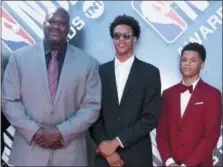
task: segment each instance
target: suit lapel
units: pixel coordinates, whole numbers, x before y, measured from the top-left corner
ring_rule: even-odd
[[[117,90],[116,82],[115,71],[115,61],[113,60],[110,64],[109,70],[110,78],[111,89],[113,89],[111,91],[115,100],[115,102],[117,105],[118,107],[119,105],[118,97]]]
[[[56,96],[53,104],[55,107],[56,102],[57,102],[62,89],[64,84],[69,76],[70,74],[70,65],[74,62],[73,59],[75,58],[74,54],[75,54],[73,50],[70,47],[68,43],[67,48],[66,54],[64,60],[64,61],[61,72],[59,81],[56,93]]]
[[[201,89],[204,82],[200,79],[200,80],[197,84],[193,92],[192,93],[191,97],[185,110],[185,112],[182,118],[181,123],[181,124],[185,122],[185,121],[188,117],[192,109],[192,108],[194,105],[197,99],[199,99],[199,98],[202,93]]]
[[[38,59],[37,61],[41,61],[38,64],[40,75],[41,77],[39,78],[43,79],[43,85],[47,94],[49,100],[49,104],[50,102],[52,105],[51,98],[49,89],[48,80],[48,76],[46,64],[46,61],[44,49],[43,42],[40,42],[40,43],[36,45],[36,47],[37,51],[35,52]]]
[[[130,72],[127,80],[125,86],[122,97],[120,102],[120,106],[123,103],[128,93],[133,86],[138,82],[137,77],[138,75],[139,61],[135,56],[135,59],[130,70]]]

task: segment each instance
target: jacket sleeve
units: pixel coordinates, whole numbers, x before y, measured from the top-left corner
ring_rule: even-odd
[[[203,138],[201,140],[198,144],[195,150],[186,158],[184,162],[181,162],[187,166],[199,166],[209,154],[211,154],[215,147],[219,138],[221,131],[222,106],[221,101],[221,94],[219,91],[209,95],[212,97],[208,99],[208,104],[206,104],[205,109],[206,109],[204,113],[206,116],[206,120],[205,125]]]
[[[98,146],[102,141],[104,141],[108,139],[104,126],[103,110],[103,97],[101,100],[101,110],[99,118],[91,127],[90,130],[90,134],[93,139]],[[102,75],[103,75],[102,73],[103,69],[102,71],[102,66],[100,66],[99,69],[99,74],[101,78],[103,78]],[[102,86],[103,84],[103,80],[101,80],[102,82]]]
[[[95,63],[93,64],[91,69],[86,80],[86,87],[85,94],[83,98],[82,103],[78,111],[72,116],[67,120],[58,125],[57,126],[57,127],[60,131],[62,134],[64,144],[66,145],[68,144],[77,136],[84,133],[98,118],[101,106],[101,82],[98,71],[98,65],[95,60]]]
[[[16,60],[16,56],[12,54],[10,57],[8,64],[5,70],[3,81],[2,96],[2,106],[3,112],[8,120],[9,120],[10,124],[14,126],[17,131],[21,133],[22,136],[26,139],[28,143],[31,143],[33,137],[36,132],[39,128],[38,124],[27,115],[26,112],[21,96],[21,88],[20,90],[21,84],[21,77],[19,69],[19,66]]]
[[[101,113],[98,120],[97,121],[90,129],[90,132],[91,136],[97,145],[98,145],[103,141],[107,140],[108,139],[106,133],[105,129],[104,128],[103,118],[102,111]]]
[[[168,126],[168,104],[167,100],[168,100],[166,95],[166,91],[164,91],[162,97],[161,114],[157,129],[156,130],[157,134],[156,135],[156,140],[159,152],[161,156],[163,163],[165,164],[168,159],[172,157],[172,155],[170,149],[169,141]]]

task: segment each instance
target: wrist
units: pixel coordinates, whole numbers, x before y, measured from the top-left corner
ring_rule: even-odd
[[[112,141],[113,146],[114,144],[115,149],[117,149],[120,145],[120,143],[115,137]]]

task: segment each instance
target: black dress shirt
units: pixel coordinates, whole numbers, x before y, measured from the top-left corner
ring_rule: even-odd
[[[62,45],[61,46],[57,56],[58,62],[58,71],[59,77],[58,75],[58,80],[59,82],[60,75],[62,70],[63,64],[65,58],[67,47],[67,42]],[[51,57],[51,52],[53,49],[50,43],[45,39],[43,42],[44,46],[44,49],[46,61],[47,70],[49,65],[52,55]]]

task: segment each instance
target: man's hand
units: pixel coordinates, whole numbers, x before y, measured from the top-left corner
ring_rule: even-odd
[[[44,138],[45,136],[45,140],[50,146],[57,145],[62,139],[62,135],[60,131],[54,126],[50,125],[43,125],[44,128],[46,132]]]
[[[41,128],[38,129],[33,138],[34,142],[38,145],[45,148],[48,147],[47,143],[45,141],[44,137],[45,133],[45,129],[41,127]]]
[[[177,163],[172,163],[168,166],[173,167],[179,167],[181,165],[175,164]]]
[[[34,136],[34,142],[40,146],[45,148],[49,148],[54,150],[56,149],[60,149],[64,147],[61,142],[62,136],[59,130],[55,127],[51,125],[41,125],[41,127],[36,133]]]
[[[124,165],[124,161],[122,160],[117,152],[115,152],[109,156],[106,157],[107,162],[108,162],[111,167],[114,166],[119,166],[120,167]]]
[[[98,153],[102,155],[104,157],[106,157],[110,155],[115,152],[117,148],[118,148],[120,144],[118,140],[116,139],[112,139],[114,140],[107,141],[103,141],[98,147],[96,151],[96,153]]]
[[[49,147],[51,149],[55,150],[64,148],[64,146],[59,140],[59,142]]]

